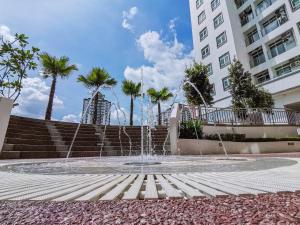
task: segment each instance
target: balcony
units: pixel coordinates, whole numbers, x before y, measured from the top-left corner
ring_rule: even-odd
[[[265,56],[263,52],[263,51],[262,47],[260,47],[258,48],[253,51],[249,53],[250,59],[250,67],[253,68],[265,62],[266,61]]]
[[[274,42],[270,44],[269,45],[269,49],[268,53],[269,59],[273,58],[295,47],[296,47],[296,42],[292,31],[289,31],[282,35],[281,35],[280,39],[278,39]]]
[[[272,17],[266,21],[262,23],[261,28],[262,26],[261,34],[262,32],[262,36],[264,36],[271,32],[280,26],[288,21],[288,19],[285,8],[283,6],[281,7],[273,13]]]
[[[289,61],[289,62],[283,65],[276,68],[275,69],[275,77],[279,77],[288,75],[294,73],[298,71],[300,71],[300,56],[298,56],[290,60]]]
[[[245,35],[245,41],[247,46],[248,46],[260,39],[260,37],[256,27],[253,29],[252,27],[251,31],[246,34]]]
[[[253,19],[254,19],[254,13],[253,15],[252,7],[250,6],[248,7],[239,15],[241,23],[242,26],[246,25],[248,23]]]
[[[244,2],[245,3],[249,0],[235,0],[235,3],[238,10],[243,4],[244,6]]]
[[[258,5],[257,3],[256,9],[256,13],[257,15],[261,14],[264,10],[271,6],[276,0],[265,0],[261,1]]]
[[[300,0],[290,0],[291,5],[293,10],[294,11],[300,8]]]
[[[257,74],[256,74],[253,76],[255,81],[255,84],[261,84],[265,82],[270,80],[271,79],[268,70],[265,70],[261,72]]]

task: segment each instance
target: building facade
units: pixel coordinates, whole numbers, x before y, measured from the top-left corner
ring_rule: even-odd
[[[110,124],[111,106],[111,102],[107,100],[105,100],[105,96],[98,92],[97,112],[96,120],[96,124],[99,125],[108,125]],[[94,112],[95,107],[95,103],[93,100],[88,109],[87,108],[91,98],[85,98],[83,101],[83,108],[82,115],[84,115],[85,111],[87,111],[84,117],[83,118],[83,123],[86,124],[93,124]]]
[[[208,65],[210,80],[215,87],[214,100],[215,106],[220,107],[227,107],[231,105],[231,97],[229,92],[228,67],[235,57],[240,60],[246,70],[252,74],[253,82],[258,85],[268,90],[273,96],[275,103],[275,107],[282,108],[286,108],[300,111],[300,0],[190,0],[190,7],[195,55],[196,61]]]

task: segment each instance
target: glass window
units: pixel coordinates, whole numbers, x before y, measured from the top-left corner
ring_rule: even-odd
[[[200,34],[200,41],[203,41],[208,35],[208,31],[206,27],[201,31],[200,30],[199,36]]]
[[[203,11],[199,14],[198,19],[198,24],[201,24],[206,18],[206,16],[205,11]]]
[[[216,39],[217,46],[218,48],[225,44],[227,41],[227,39],[226,32],[224,32],[220,34]]]
[[[267,70],[265,70],[259,73],[254,75],[254,76],[256,83],[256,84],[260,84],[265,82],[271,79],[270,78],[269,71]]]
[[[270,44],[269,45],[270,53],[269,57],[272,58],[276,57],[276,56],[281,54],[287,51],[296,46],[296,44],[292,31],[289,31],[282,35],[281,34],[281,38],[274,42]]]
[[[290,0],[291,5],[293,10],[296,10],[300,8],[300,0]]]
[[[215,29],[221,25],[224,21],[222,13],[219,14],[219,15],[214,18],[214,25]]]
[[[203,3],[203,0],[196,0],[196,6],[197,10]]]
[[[211,3],[211,7],[213,12],[220,4],[220,0],[212,0]]]
[[[212,84],[212,88],[211,93],[212,96],[216,95],[215,84]]]
[[[230,82],[229,77],[226,77],[222,79],[223,87],[224,91],[226,91],[230,89]]]
[[[206,47],[205,45],[204,49],[203,47],[201,51],[202,57],[202,59],[206,58],[210,53],[210,49],[208,44]]]
[[[225,67],[231,63],[230,56],[229,52],[226,53],[220,57],[219,56],[219,61],[220,67],[221,69]]]
[[[259,34],[256,27],[255,28],[255,29],[248,33],[247,36],[247,45],[250,45],[260,39]]]
[[[212,75],[213,73],[212,63],[210,63],[207,65],[208,75]]]
[[[265,62],[265,57],[262,47],[258,47],[258,48],[249,53],[250,57],[250,64],[251,68],[252,68],[261,64]]]

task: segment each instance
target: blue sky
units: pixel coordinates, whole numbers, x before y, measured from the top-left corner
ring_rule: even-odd
[[[192,41],[188,0],[50,0],[46,1],[28,0],[0,0],[0,24],[2,32],[6,31],[6,35],[17,33],[24,33],[30,37],[30,43],[44,51],[56,56],[66,55],[79,66],[79,71],[75,73],[67,80],[59,80],[57,85],[56,100],[53,117],[57,119],[74,120],[81,111],[83,97],[88,96],[88,91],[76,81],[78,75],[88,73],[95,66],[103,67],[120,83],[115,89],[120,99],[121,106],[127,111],[129,107],[129,97],[124,96],[120,90],[121,81],[126,78],[137,81],[141,67],[144,67],[146,87],[157,87],[168,86],[172,91],[176,87],[185,67],[192,60]],[[32,79],[26,80],[25,89],[20,100],[20,107],[13,112],[17,114],[35,117],[43,116],[47,101],[47,94],[51,80],[42,81],[37,71],[31,74]],[[104,91],[108,99],[115,102],[115,98],[110,91]]]

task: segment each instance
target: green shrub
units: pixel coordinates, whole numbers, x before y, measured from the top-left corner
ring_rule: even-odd
[[[241,142],[245,140],[246,139],[246,135],[244,134],[237,134],[227,133],[225,134],[220,134],[221,137],[223,141],[232,141]],[[211,140],[219,140],[219,138],[218,134],[211,134],[209,135],[205,135],[204,139]]]
[[[203,135],[203,125],[201,121],[197,120],[190,120],[181,123],[179,129],[180,134],[179,138],[182,139],[202,139]]]

